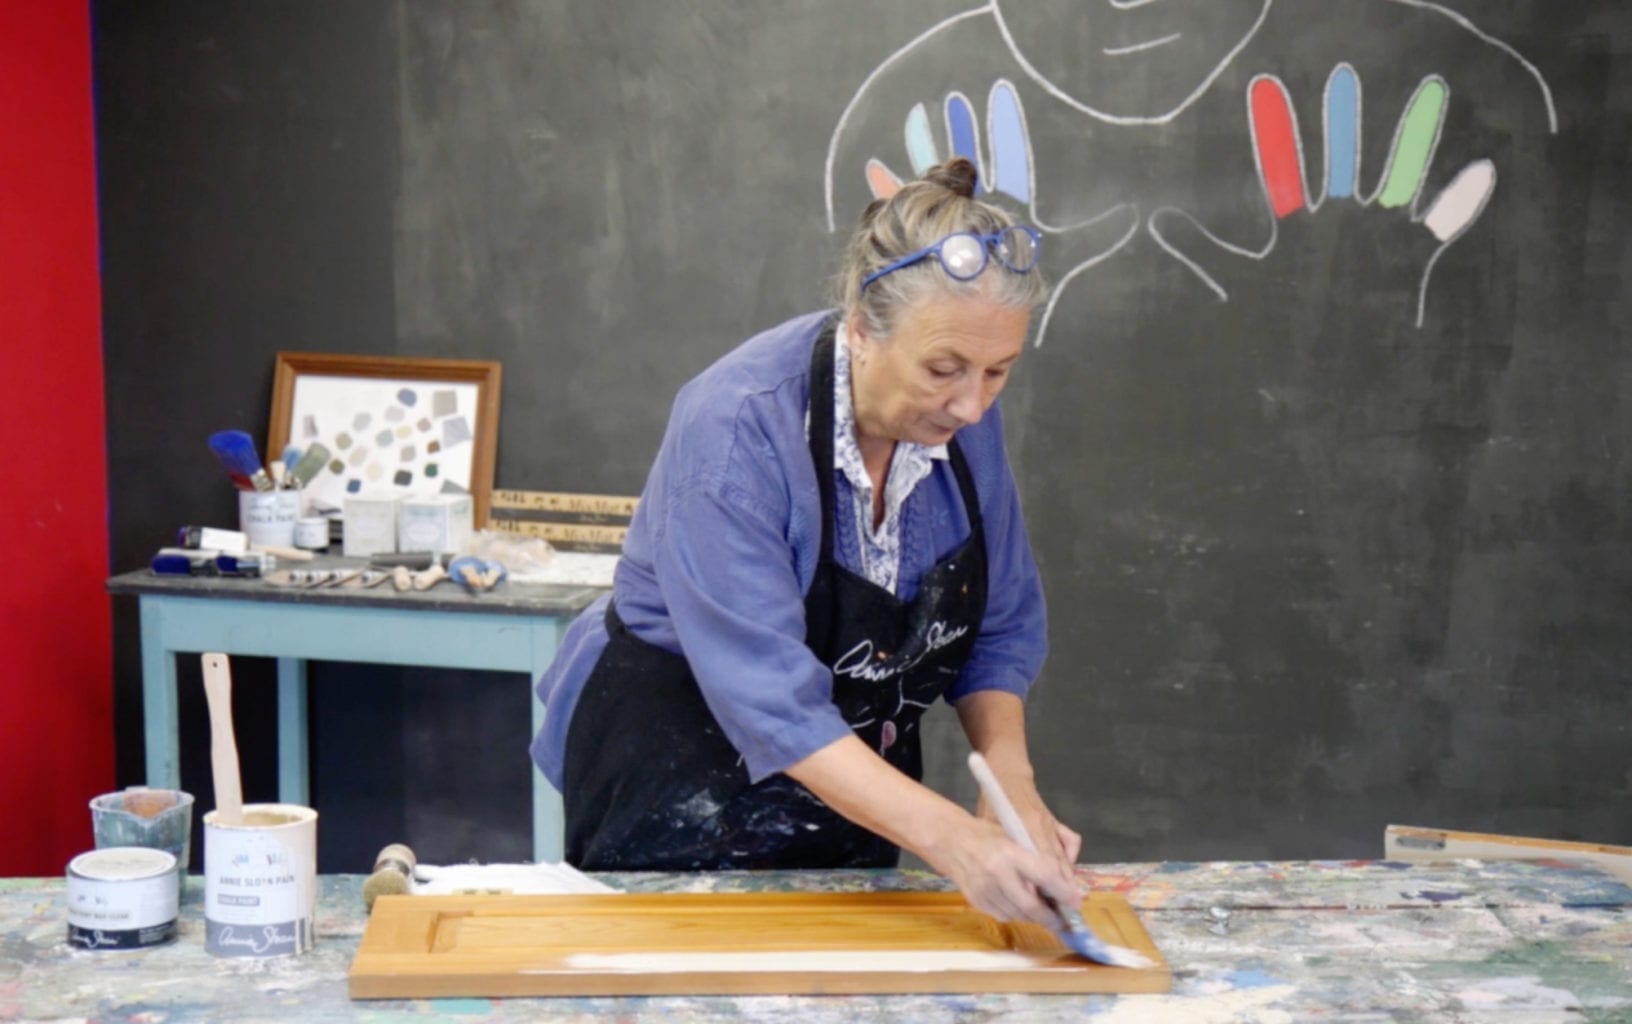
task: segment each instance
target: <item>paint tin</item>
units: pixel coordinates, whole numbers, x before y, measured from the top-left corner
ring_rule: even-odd
[[[69,944],[86,949],[140,949],[164,943],[175,937],[179,900],[176,857],[168,852],[142,847],[109,847],[77,855],[67,866],[67,911]]]
[[[187,873],[190,865],[190,845],[194,796],[183,791],[130,786],[125,790],[97,796],[89,802],[96,848],[135,846],[163,850],[175,856],[179,892],[185,893]]]
[[[240,530],[246,535],[250,546],[269,546],[293,547],[295,526],[300,512],[300,494],[298,490],[285,489],[269,491],[239,491]]]
[[[328,520],[323,517],[301,517],[296,520],[294,528],[293,541],[295,547],[310,550],[320,550],[326,548],[330,542]]]
[[[205,949],[212,955],[238,957],[273,957],[307,952],[313,947],[316,894],[316,812],[308,807],[282,804],[245,804],[242,825],[228,826],[217,823],[218,810],[205,814]]]

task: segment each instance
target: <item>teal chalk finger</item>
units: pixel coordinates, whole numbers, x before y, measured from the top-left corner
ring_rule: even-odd
[[[933,137],[927,112],[923,104],[919,103],[912,108],[908,115],[905,125],[905,144],[910,164],[916,177],[920,176],[938,162],[937,148]]]
[[[1401,207],[1413,202],[1420,191],[1436,146],[1446,107],[1448,88],[1439,76],[1429,76],[1420,83],[1399,122],[1388,168],[1385,173],[1378,201],[1385,208]]]

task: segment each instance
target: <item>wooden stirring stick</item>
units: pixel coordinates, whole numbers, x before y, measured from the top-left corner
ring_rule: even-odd
[[[216,820],[219,825],[234,826],[242,825],[243,811],[239,762],[232,719],[230,671],[226,654],[207,653],[202,655],[204,687],[208,706],[211,731],[211,755],[216,804]]]

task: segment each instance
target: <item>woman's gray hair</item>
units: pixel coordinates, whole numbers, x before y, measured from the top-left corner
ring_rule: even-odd
[[[1039,268],[1026,273],[1012,273],[991,257],[986,270],[971,281],[959,281],[947,274],[933,257],[882,276],[863,291],[860,283],[866,276],[905,256],[957,232],[994,233],[1016,222],[1002,207],[973,198],[977,174],[974,164],[962,157],[933,167],[889,198],[870,203],[848,244],[841,269],[834,283],[835,301],[843,316],[857,315],[870,335],[887,339],[902,313],[932,296],[977,296],[1000,305],[1031,310],[1047,296],[1047,286]]]

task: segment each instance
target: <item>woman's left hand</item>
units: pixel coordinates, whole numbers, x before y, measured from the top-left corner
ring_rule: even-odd
[[[1034,777],[1029,773],[1007,773],[997,769],[1000,782],[1041,854],[1059,860],[1068,868],[1074,865],[1081,851],[1082,839],[1080,835],[1059,821],[1046,806],[1036,788]],[[985,820],[997,821],[993,811],[982,796],[977,807],[977,814]]]
[[[1016,695],[1000,691],[988,690],[971,693],[958,701],[956,707],[960,720],[972,746],[982,753],[1020,817],[1041,854],[1056,859],[1068,870],[1075,864],[1083,846],[1081,836],[1057,820],[1038,793],[1033,770],[1026,750],[1023,700]],[[982,797],[976,810],[980,817],[995,821],[995,816]]]

